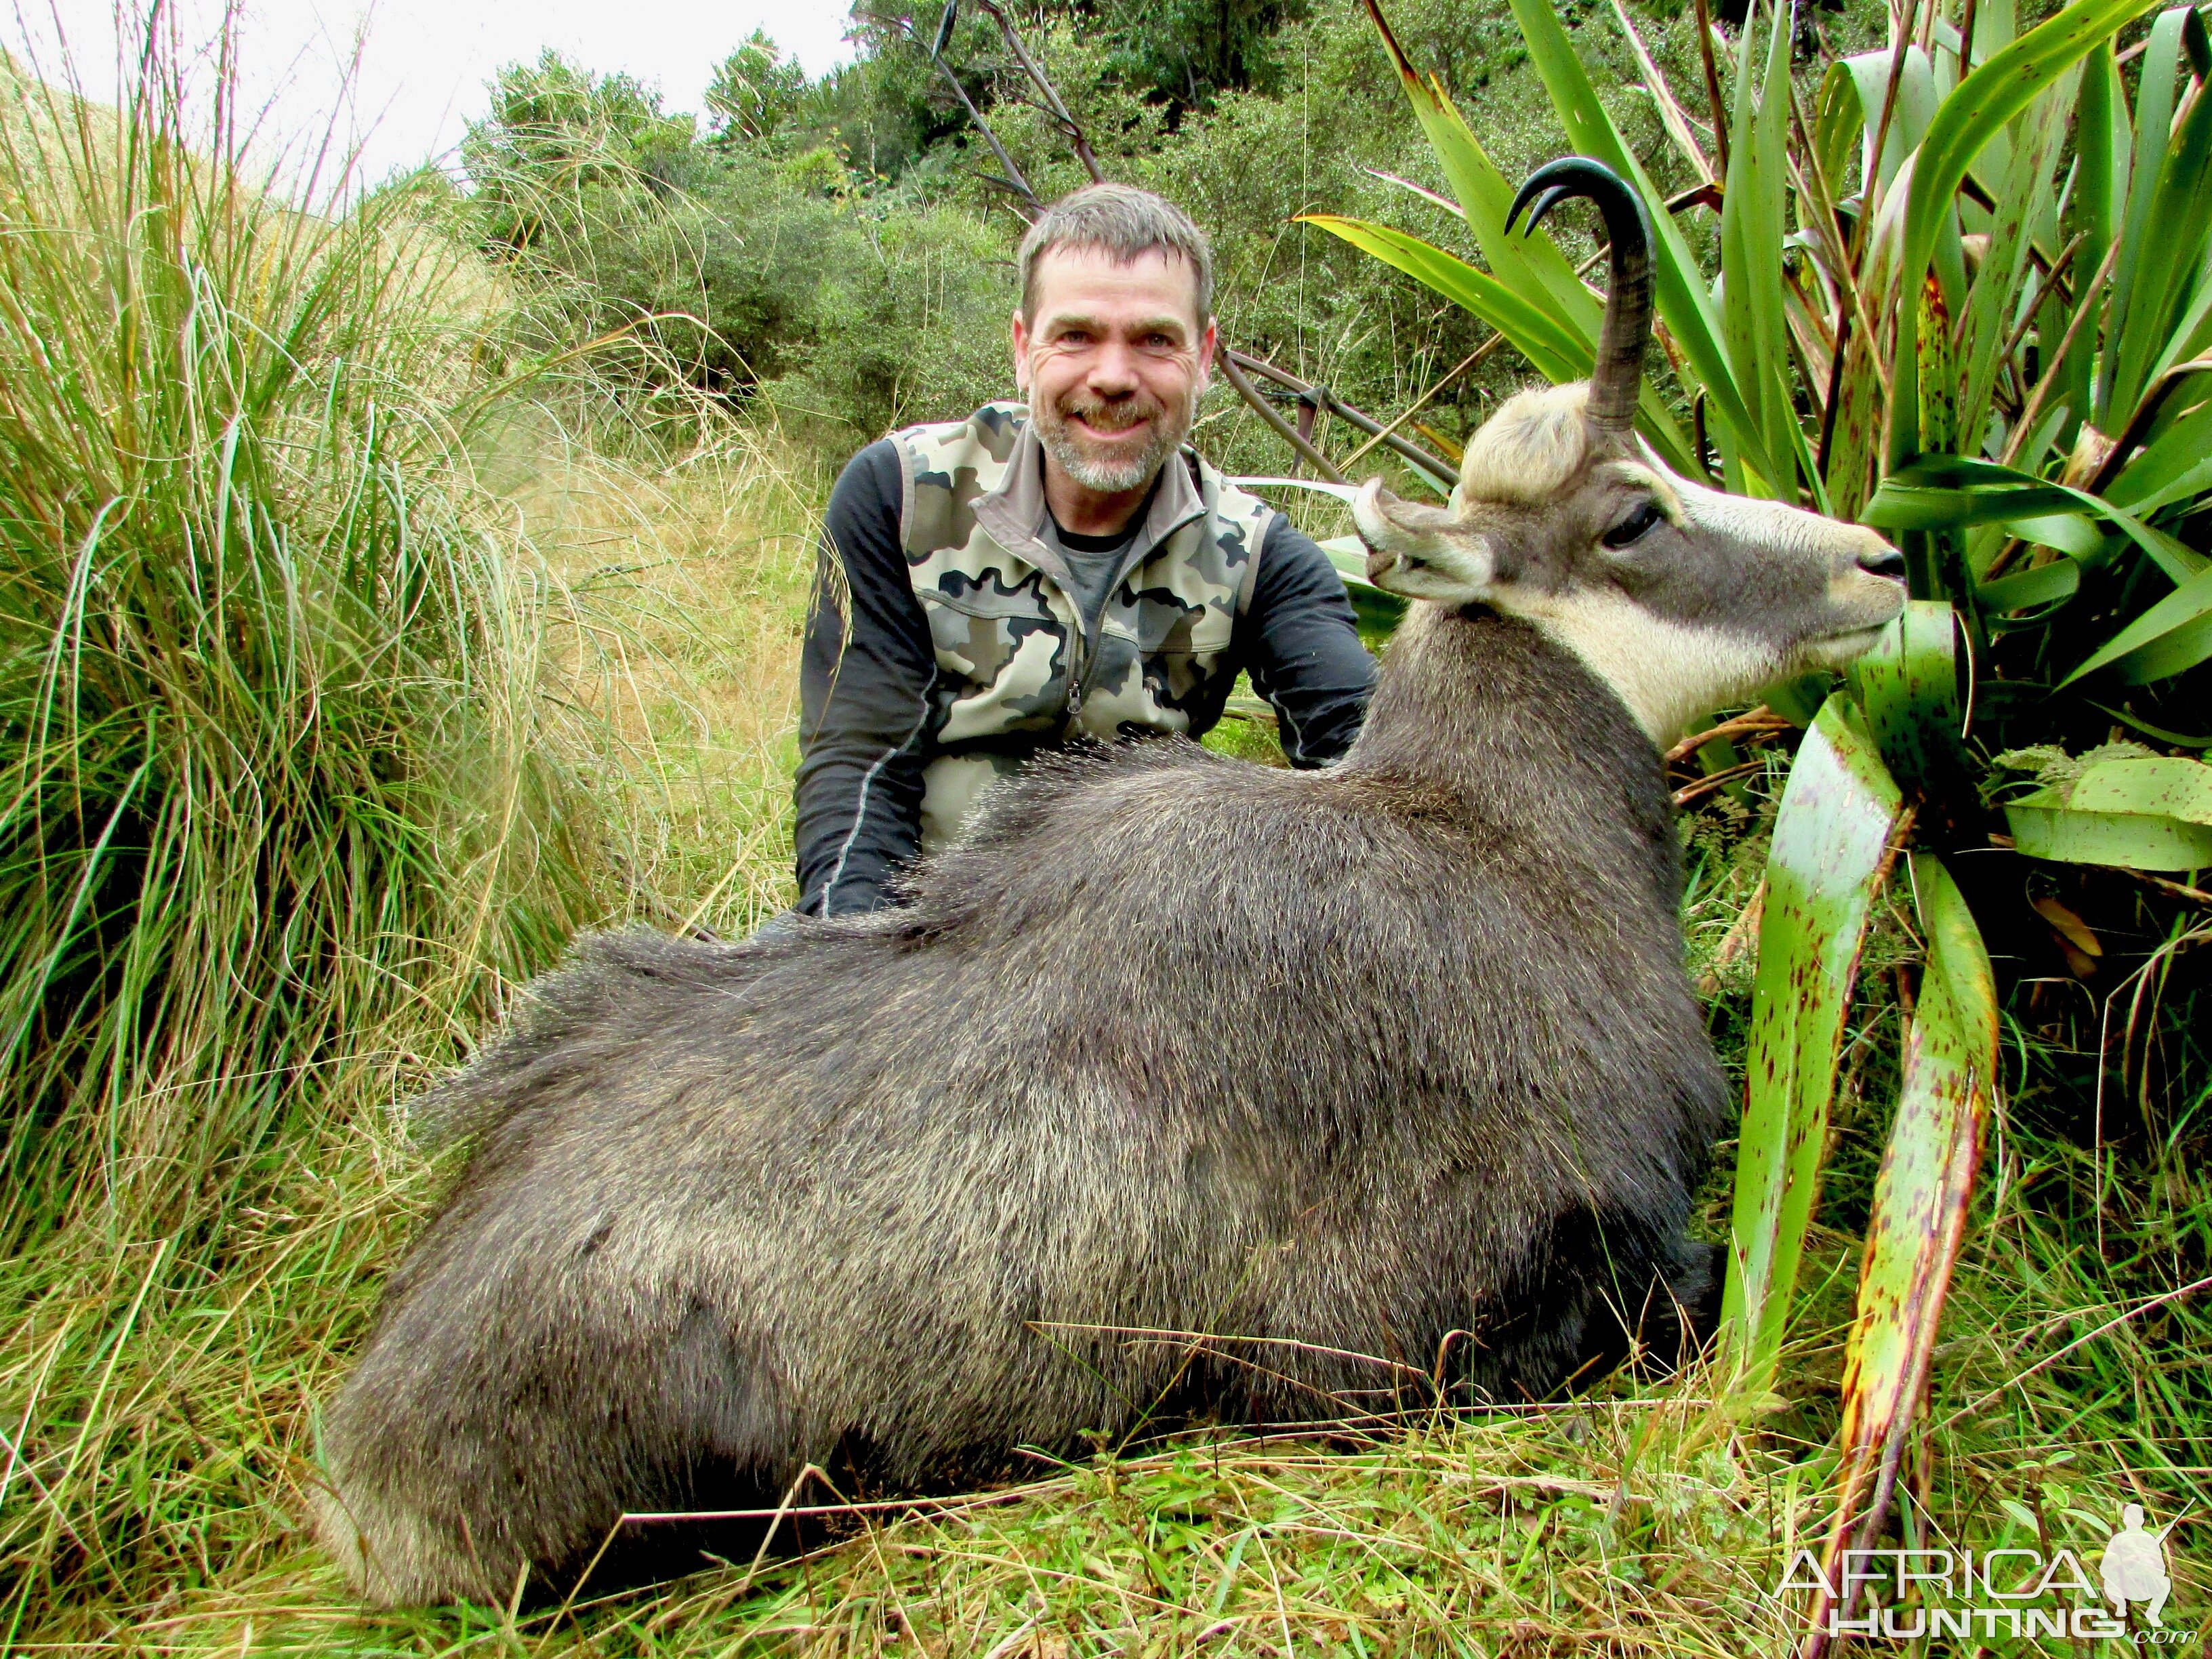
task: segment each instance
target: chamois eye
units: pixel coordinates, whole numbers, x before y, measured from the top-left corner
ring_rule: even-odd
[[[1613,548],[1626,547],[1638,539],[1663,516],[1654,502],[1645,500],[1625,520],[1604,533],[1601,539],[1605,545]]]

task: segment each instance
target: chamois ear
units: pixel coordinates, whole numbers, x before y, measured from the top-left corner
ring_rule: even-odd
[[[1484,597],[1492,582],[1494,562],[1487,538],[1449,510],[1403,501],[1382,489],[1380,478],[1370,479],[1352,503],[1357,531],[1368,550],[1367,579],[1388,591],[1447,605],[1465,605]]]

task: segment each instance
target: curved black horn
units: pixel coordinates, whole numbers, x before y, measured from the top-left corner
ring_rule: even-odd
[[[1533,173],[1517,191],[1504,225],[1509,234],[1523,207],[1534,201],[1525,228],[1529,234],[1559,201],[1578,197],[1591,200],[1600,210],[1610,244],[1611,283],[1589,387],[1589,418],[1601,429],[1623,433],[1632,427],[1640,392],[1643,358],[1653,315],[1650,261],[1650,226],[1641,197],[1609,168],[1589,157],[1571,156],[1553,161]]]

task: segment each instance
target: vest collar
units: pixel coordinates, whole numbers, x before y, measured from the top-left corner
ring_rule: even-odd
[[[1043,489],[1043,450],[1024,405],[1009,405],[1007,410],[1019,419],[1019,429],[1011,457],[999,483],[975,501],[975,519],[1000,547],[1042,569],[1064,592],[1073,590],[1072,574],[1059,553],[1042,537],[1048,510]],[[1204,465],[1187,444],[1165,461],[1140,533],[1124,556],[1116,581],[1143,562],[1178,529],[1206,513],[1208,502],[1201,494],[1197,477]]]

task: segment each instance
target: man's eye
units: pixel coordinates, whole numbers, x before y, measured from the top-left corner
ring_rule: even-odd
[[[1604,533],[1601,539],[1605,545],[1616,549],[1628,546],[1638,539],[1663,517],[1656,504],[1647,500],[1640,504],[1629,516]]]

